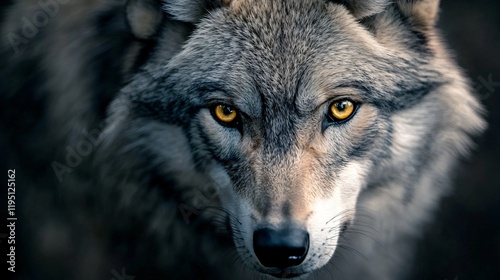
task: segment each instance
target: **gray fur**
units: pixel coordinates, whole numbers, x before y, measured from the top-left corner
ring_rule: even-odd
[[[383,12],[386,7],[391,3],[391,1],[385,0],[366,1],[354,0],[343,0],[341,1],[331,1],[346,5],[352,12],[357,18],[362,18]]]
[[[472,137],[485,129],[480,102],[471,94],[468,82],[442,45],[435,29],[437,1],[351,1],[301,0],[164,1],[165,12],[159,28],[131,22],[134,5],[124,9],[125,1],[84,3],[76,1],[66,6],[14,57],[9,41],[3,38],[1,55],[14,70],[1,69],[0,74],[13,80],[0,80],[2,104],[42,99],[42,111],[27,110],[37,121],[7,131],[5,143],[17,153],[11,157],[24,170],[43,170],[26,177],[25,218],[34,221],[25,231],[38,229],[30,240],[30,270],[40,270],[40,279],[108,279],[111,270],[126,267],[129,274],[145,279],[270,279],[269,274],[300,274],[309,279],[401,279],[411,264],[412,241],[417,238],[442,196],[449,188],[448,180],[458,158],[468,153]],[[255,229],[268,225],[280,227],[298,224],[306,228],[311,234],[311,249],[302,265],[283,271],[263,267],[253,253],[251,235]],[[55,161],[67,164],[68,148],[75,150],[93,128],[101,135],[89,154],[58,182],[51,166]],[[337,98],[346,96],[361,104],[351,120],[337,125],[326,120],[329,105]],[[220,125],[209,111],[218,101],[236,107],[241,113],[241,125],[236,129]],[[2,33],[21,32],[18,17],[37,9],[22,4],[12,4],[2,25]],[[115,64],[98,66],[118,74],[105,80],[93,76],[91,65],[111,56]],[[97,16],[108,15],[109,30],[95,23]],[[31,131],[34,143],[21,143],[17,135],[27,135]],[[54,235],[65,242],[65,247],[43,246],[39,243],[55,244]],[[23,63],[39,66],[30,76]],[[112,37],[126,45],[122,50],[116,45],[106,39]],[[30,162],[25,160],[37,151],[49,147]],[[23,84],[24,75],[34,83],[29,87]],[[16,112],[3,108],[9,117],[18,116]],[[92,54],[95,46],[110,46]],[[70,12],[82,11],[76,19]],[[104,104],[104,113],[94,106]],[[71,262],[64,259],[69,255],[75,256]],[[88,32],[76,34],[77,27]],[[156,25],[160,20],[146,21]]]
[[[172,15],[174,19],[181,21],[195,23],[199,21],[207,11],[209,1],[203,0],[172,0],[165,2],[163,7],[165,11]]]

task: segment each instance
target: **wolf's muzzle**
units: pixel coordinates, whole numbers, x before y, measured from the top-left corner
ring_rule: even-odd
[[[309,235],[307,231],[295,228],[274,229],[268,228],[264,228],[255,231],[253,237],[253,246],[255,254],[263,266],[268,267],[275,267],[283,269],[301,264],[306,257],[309,247]]]

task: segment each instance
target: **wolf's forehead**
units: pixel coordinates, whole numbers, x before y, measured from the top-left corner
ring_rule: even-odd
[[[324,54],[335,45],[335,40],[342,40],[343,34],[341,26],[335,24],[335,16],[330,13],[345,10],[329,6],[325,0],[300,1],[296,0],[280,1],[254,0],[236,0],[223,14],[226,29],[227,33],[231,34],[229,39],[232,51],[237,52],[238,59],[237,64],[243,65],[253,77],[254,82],[270,89],[280,91],[280,95],[293,92],[300,81],[301,75],[315,67],[320,62],[317,58],[319,54]]]
[[[309,49],[320,46],[324,41],[324,37],[328,36],[332,31],[331,18],[328,13],[328,8],[325,0],[312,0],[308,1],[296,0],[281,1],[269,0],[235,0],[238,4],[232,4],[230,8],[226,10],[225,16],[228,17],[228,25],[235,30],[234,34],[239,38],[243,40],[247,40],[255,46],[255,50],[271,50],[277,52],[277,54],[299,54],[304,53]]]
[[[275,13],[277,9],[278,11],[293,12],[293,10],[316,9],[320,9],[325,7],[325,4],[330,0],[288,0],[284,1],[268,0],[222,0],[223,3],[230,8],[231,12],[235,14],[249,15],[254,14],[264,14]]]

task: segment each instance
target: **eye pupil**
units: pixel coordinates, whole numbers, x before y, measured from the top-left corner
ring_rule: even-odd
[[[228,106],[220,105],[223,106],[223,113],[226,115],[230,115],[232,114],[234,110],[230,107]]]

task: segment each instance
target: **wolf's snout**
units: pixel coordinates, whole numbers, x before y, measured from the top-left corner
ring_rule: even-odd
[[[268,267],[272,267],[285,268],[301,264],[305,258],[307,254],[309,246],[309,235],[307,231],[300,229],[288,228],[277,230],[276,229],[264,228],[255,231],[253,237],[253,246],[255,254],[263,266]]]

